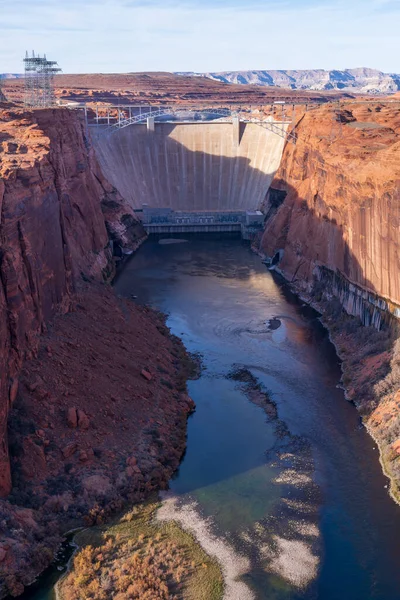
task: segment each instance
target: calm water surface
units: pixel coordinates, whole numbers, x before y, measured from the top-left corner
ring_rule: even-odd
[[[183,503],[194,502],[200,515],[209,520],[215,533],[251,560],[251,568],[243,578],[257,599],[400,600],[400,510],[387,495],[387,479],[382,475],[374,442],[363,429],[356,409],[346,401],[338,385],[340,373],[337,357],[314,313],[301,305],[276,283],[260,259],[239,240],[192,240],[182,244],[159,244],[157,240],[147,242],[123,270],[115,286],[118,294],[129,296],[135,294],[138,302],[150,304],[168,314],[168,325],[184,342],[189,351],[202,353],[204,367],[200,379],[189,383],[190,393],[197,405],[196,413],[189,419],[187,453],[170,487]],[[277,405],[278,419],[273,419],[249,400],[245,386],[226,377],[233,368],[247,368],[268,391]],[[268,319],[278,317],[281,324],[275,331],[268,327]]]
[[[157,240],[147,242],[125,267],[115,285],[117,293],[127,296],[136,295],[138,303],[147,303],[168,314],[168,325],[190,351],[202,353],[204,367],[200,378],[189,383],[190,393],[197,405],[196,413],[189,419],[187,453],[170,487],[182,506],[191,505],[217,536],[249,560],[249,567],[242,579],[253,598],[269,600],[400,600],[400,509],[388,496],[386,479],[382,474],[373,441],[363,429],[356,409],[346,401],[338,386],[340,370],[334,350],[314,313],[300,304],[274,280],[259,258],[238,240],[205,241],[193,239],[183,244],[160,245]],[[236,368],[247,368],[277,404],[278,417],[274,418],[250,401],[247,386],[226,377]],[[53,581],[51,577],[25,596],[31,600],[50,600]],[[279,328],[268,327],[268,320],[276,317]]]

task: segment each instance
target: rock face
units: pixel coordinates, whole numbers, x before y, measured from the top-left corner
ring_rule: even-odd
[[[23,360],[34,356],[38,348],[39,336],[45,329],[47,321],[58,312],[64,313],[68,311],[77,280],[82,279],[107,280],[115,269],[109,235],[119,244],[133,250],[145,234],[117,191],[104,179],[86,138],[83,125],[77,113],[63,109],[26,111],[14,108],[0,108],[0,337],[2,344],[0,355],[0,370],[2,374],[0,386],[0,495],[6,495],[11,487],[7,438],[7,417],[9,409],[17,393],[17,379]],[[122,222],[122,215],[128,215],[131,227],[127,228]]]
[[[336,70],[327,71],[322,69],[312,70],[265,70],[243,71],[212,72],[202,74],[198,73],[195,75],[203,75],[208,78],[226,83],[265,86],[273,86],[298,90],[306,90],[321,91],[336,90],[361,93],[394,93],[400,89],[400,74],[387,74],[375,69],[363,68]]]
[[[400,249],[399,227],[400,223],[400,115],[395,105],[373,104],[346,104],[346,109],[336,114],[331,105],[305,113],[299,118],[296,127],[297,145],[286,145],[281,165],[268,195],[265,208],[268,214],[261,247],[264,253],[275,259],[286,278],[297,283],[300,288],[308,291],[318,283],[325,291],[337,295],[349,313],[360,316],[365,323],[379,326],[382,313],[390,312],[400,317],[400,281],[398,277]]]
[[[188,358],[180,341],[171,336],[160,315],[116,296],[110,286],[93,283],[82,283],[74,296],[70,313],[57,315],[41,338],[37,356],[25,362],[21,372],[18,398],[10,412],[9,425],[13,487],[10,497],[0,502],[0,546],[7,544],[7,555],[2,563],[0,551],[0,598],[23,589],[52,559],[63,532],[73,527],[103,522],[125,504],[141,501],[157,490],[166,487],[185,450],[187,417],[194,410],[194,403],[186,394]],[[20,510],[30,510],[30,522],[20,523]]]
[[[346,397],[355,403],[367,428],[379,446],[382,466],[391,480],[391,494],[400,504],[400,465],[398,459],[400,447],[400,345],[398,321],[400,314],[400,235],[400,112],[395,104],[348,104],[338,115],[326,107],[303,114],[296,125],[297,145],[286,145],[281,166],[266,200],[266,228],[261,240],[262,251],[303,296],[318,307],[342,361],[342,381],[346,389]],[[359,319],[350,319],[345,313],[359,317],[363,323],[375,327],[361,327]],[[385,319],[391,326],[379,328]]]

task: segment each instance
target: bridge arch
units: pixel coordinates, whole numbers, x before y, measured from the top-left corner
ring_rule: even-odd
[[[296,137],[290,126],[292,122],[283,116],[281,120],[275,120],[271,117],[265,118],[258,118],[251,114],[251,110],[238,107],[216,107],[168,105],[169,106],[148,106],[143,112],[141,107],[124,106],[126,107],[112,106],[102,107],[107,116],[99,116],[97,106],[94,121],[88,120],[88,112],[85,107],[85,114],[87,126],[97,131],[96,135],[107,135],[115,133],[132,125],[139,125],[146,122],[149,129],[154,130],[155,124],[164,122],[163,117],[173,117],[174,123],[183,123],[187,122],[196,123],[225,122],[230,122],[240,128],[239,123],[253,123],[268,130],[284,139],[289,143],[296,144]],[[132,114],[131,110],[140,108],[140,112]],[[187,115],[193,117],[188,120]]]
[[[161,107],[161,108],[118,120],[111,127],[115,129],[121,129],[131,125],[147,122],[147,119],[156,119],[162,117],[174,117],[174,121],[181,122],[185,121],[184,115],[190,114],[195,116],[200,115],[206,117],[216,117],[217,120],[226,119],[230,119],[237,117],[237,113],[232,112],[229,108],[209,108],[189,107],[185,108],[173,107]],[[193,122],[199,122],[208,121],[208,119],[192,118]]]

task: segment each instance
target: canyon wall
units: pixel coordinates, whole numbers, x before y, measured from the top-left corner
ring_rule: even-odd
[[[109,237],[129,249],[134,249],[145,233],[120,195],[104,178],[85,137],[84,126],[77,114],[64,109],[27,111],[11,107],[0,107],[0,341],[0,495],[7,495],[11,488],[7,435],[7,415],[18,393],[18,376],[23,361],[34,356],[38,347],[40,334],[46,329],[46,322],[58,312],[67,313],[78,280],[108,280],[113,273],[114,265]]]
[[[153,207],[169,208],[186,211],[235,210],[253,210],[260,207],[280,162],[284,144],[284,138],[255,123],[241,123],[239,139],[235,139],[234,126],[230,123],[212,123],[188,123],[182,124],[156,123],[154,132],[146,130],[146,126],[138,125],[127,127],[116,132],[93,133],[93,143],[103,171],[106,177],[135,208],[142,208],[143,203]]]
[[[280,168],[270,190],[265,206],[267,213],[265,230],[261,240],[261,250],[304,297],[319,309],[342,361],[343,381],[347,399],[353,401],[362,415],[362,421],[377,443],[384,472],[391,479],[390,494],[400,504],[400,346],[398,320],[400,313],[400,112],[397,104],[346,104],[346,110],[337,111],[328,106],[303,114],[295,128],[298,143],[286,146]],[[359,317],[364,327],[349,315]]]
[[[286,278],[296,283],[301,289],[309,291],[319,282],[326,292],[338,296],[349,313],[361,317],[365,324],[380,326],[381,317],[386,311],[400,317],[400,281],[398,275],[400,264],[400,136],[399,132],[400,112],[395,104],[346,104],[346,109],[339,112],[329,105],[304,113],[296,123],[297,144],[286,144],[280,168],[274,180],[265,205],[267,216],[266,227],[261,243],[262,252],[272,257],[280,250],[279,267]]]

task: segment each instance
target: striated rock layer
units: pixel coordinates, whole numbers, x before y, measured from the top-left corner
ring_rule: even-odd
[[[109,237],[113,237],[118,244],[134,250],[144,233],[120,195],[104,178],[85,137],[83,125],[76,113],[65,110],[37,110],[30,112],[5,106],[0,112],[0,369],[2,375],[0,383],[0,495],[7,495],[11,488],[7,435],[7,419],[9,410],[18,395],[18,376],[23,360],[36,356],[40,334],[45,331],[47,321],[57,313],[66,313],[69,309],[78,279],[108,280],[113,273],[114,265]]]
[[[281,165],[268,195],[265,208],[268,214],[265,231],[261,243],[263,252],[272,257],[280,250],[279,266],[286,278],[296,282],[304,290],[310,290],[317,280],[323,283],[325,290],[339,297],[349,313],[360,317],[365,324],[374,324],[379,327],[382,315],[387,311],[400,317],[400,280],[398,276],[400,264],[400,128],[400,113],[396,104],[346,104],[346,109],[339,111],[330,106],[318,108],[304,114],[296,124],[297,145],[286,145]]]
[[[383,469],[391,479],[391,494],[400,503],[400,343],[399,337],[400,297],[400,235],[400,112],[397,104],[354,104],[337,113],[326,107],[304,114],[296,126],[297,144],[286,146],[281,165],[266,201],[266,227],[259,246],[300,294],[320,310],[342,361],[343,381],[348,399],[354,401],[363,416],[363,421],[379,446]],[[346,313],[360,319],[351,319]]]
[[[321,91],[334,90],[346,91],[356,93],[384,94],[396,92],[400,86],[400,74],[387,74],[377,70],[363,67],[351,69],[326,71],[322,69],[300,70],[261,70],[220,72],[197,74],[209,78],[226,83],[246,85],[251,84],[259,86],[274,86],[299,90],[317,90]]]

